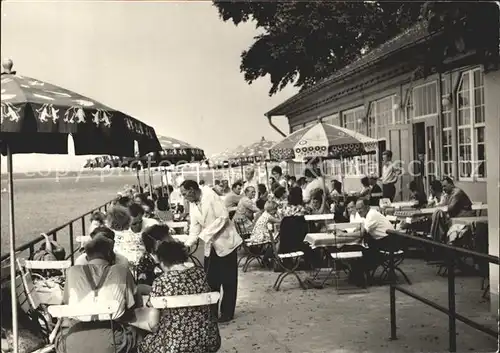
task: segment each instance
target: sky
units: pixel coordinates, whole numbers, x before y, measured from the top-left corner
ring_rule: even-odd
[[[61,1],[53,2],[1,1],[1,57],[12,59],[18,74],[49,82],[84,95],[137,118],[154,127],[158,135],[172,136],[203,148],[208,155],[260,140],[262,136],[271,140],[279,140],[281,136],[270,127],[263,114],[298,92],[296,88],[289,87],[272,97],[268,96],[270,85],[268,76],[248,85],[239,69],[241,52],[250,46],[258,32],[253,23],[240,24],[237,28],[230,22],[223,22],[211,2],[125,2]],[[77,170],[88,156],[56,156],[28,154],[14,156],[14,168],[16,172],[43,170]],[[273,120],[284,132],[288,131],[286,118],[280,117]],[[6,158],[2,157],[2,172],[6,170]]]

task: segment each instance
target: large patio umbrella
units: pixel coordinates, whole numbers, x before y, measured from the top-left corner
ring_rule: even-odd
[[[15,287],[15,230],[13,189],[13,174],[12,155],[16,153],[33,153],[68,154],[68,136],[71,135],[74,143],[74,150],[76,155],[97,154],[132,156],[136,153],[143,155],[159,149],[160,145],[153,128],[123,113],[110,108],[94,100],[51,84],[34,79],[18,75],[12,70],[12,60],[6,60],[3,65],[5,71],[1,76],[0,152],[7,156],[9,203],[10,259],[11,290],[12,302],[14,352],[18,353],[17,305]]]
[[[338,159],[374,153],[378,150],[378,140],[369,137],[354,131],[334,125],[327,124],[320,121],[318,123],[299,130],[293,133],[280,142],[270,148],[269,153],[272,160],[286,160],[312,158]]]
[[[242,146],[234,151],[230,153],[228,157],[229,161],[238,161],[242,169],[242,175],[243,173],[243,165],[251,163],[264,162],[265,166],[267,181],[269,178],[267,167],[267,162],[269,159],[269,149],[276,143],[273,141],[268,141],[263,136],[260,140],[251,144],[246,146]]]
[[[367,136],[351,130],[334,125],[323,123],[320,119],[317,124],[312,125],[299,130],[293,133],[280,142],[273,146],[269,151],[271,159],[276,160],[304,160],[308,159],[313,160],[317,158],[321,161],[325,159],[340,159],[369,154],[378,152],[379,141]],[[324,177],[323,180],[323,187],[326,197],[326,187]],[[341,178],[344,173],[342,172]]]

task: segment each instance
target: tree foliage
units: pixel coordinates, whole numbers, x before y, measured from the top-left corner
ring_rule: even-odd
[[[271,83],[270,95],[274,94],[289,84],[293,84],[302,90],[309,87],[350,63],[366,51],[377,47],[416,23],[422,17],[429,21],[429,31],[447,29],[448,39],[455,41],[454,33],[459,27],[462,14],[474,8],[474,13],[478,13],[478,7],[469,3],[459,6],[455,3],[421,2],[398,2],[372,1],[368,2],[308,1],[290,1],[286,2],[274,1],[263,2],[238,0],[230,1],[223,0],[214,2],[222,21],[231,21],[236,25],[246,22],[252,21],[261,32],[250,47],[242,53],[240,69],[244,74],[245,80],[250,84],[257,79],[269,75]],[[458,7],[460,11],[454,11]]]

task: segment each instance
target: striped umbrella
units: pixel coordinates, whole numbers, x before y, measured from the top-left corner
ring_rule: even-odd
[[[183,161],[190,162],[201,161],[205,159],[205,155],[203,150],[188,143],[171,137],[162,136],[158,136],[158,139],[161,145],[162,149],[155,158],[159,162],[167,160],[171,162]]]
[[[269,141],[262,137],[259,141],[246,146],[242,146],[230,153],[229,160],[233,161],[237,161],[242,164],[247,163],[252,163],[256,162],[269,160],[269,149],[276,143],[273,141]]]
[[[276,160],[283,160],[313,158],[317,157],[337,159],[375,153],[378,148],[378,141],[374,139],[354,131],[337,126],[328,124],[319,121],[318,123],[304,128],[293,133],[280,142],[273,146],[269,151],[271,159]]]

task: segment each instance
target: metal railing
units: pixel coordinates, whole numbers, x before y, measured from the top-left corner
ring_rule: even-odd
[[[57,235],[67,229],[69,237],[68,236],[69,246],[69,254],[65,259],[71,259],[72,265],[74,262],[74,254],[79,249],[75,249],[74,239],[75,235],[75,224],[80,223],[80,235],[86,235],[86,217],[97,211],[102,211],[103,209],[105,213],[114,200],[111,200],[87,212],[86,213],[48,231],[45,233],[55,241],[59,240]],[[28,255],[30,259],[35,252],[35,246],[45,240],[44,236],[40,236],[16,248],[14,252],[19,253],[26,251],[30,252]],[[0,256],[0,262],[3,262],[10,258],[10,254],[8,253]]]
[[[498,339],[498,333],[485,326],[478,323],[461,315],[456,312],[455,293],[455,272],[456,260],[465,256],[478,260],[498,265],[500,264],[500,258],[493,256],[466,249],[448,245],[431,240],[396,231],[390,230],[387,233],[392,237],[401,237],[432,248],[441,250],[444,254],[445,259],[444,263],[447,269],[448,289],[448,306],[446,307],[421,296],[416,293],[409,290],[396,284],[396,280],[394,255],[391,251],[389,254],[390,304],[390,312],[391,340],[397,340],[396,323],[396,291],[400,292],[413,298],[439,311],[448,315],[449,321],[449,352],[456,352],[456,339],[457,335],[456,330],[456,320],[461,322],[477,330],[487,334]]]

